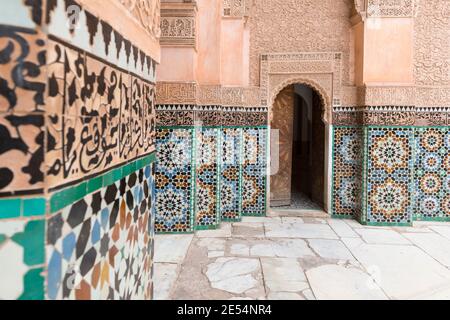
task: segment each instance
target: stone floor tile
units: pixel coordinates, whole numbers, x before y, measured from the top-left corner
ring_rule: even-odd
[[[347,268],[343,266],[329,265],[325,265],[307,271],[306,273],[313,292],[316,298],[320,300],[384,300],[388,298],[378,286],[374,284],[369,275],[358,269],[354,268]]]
[[[403,235],[417,246],[423,250],[429,255],[438,261],[445,266],[450,267],[450,240],[441,236],[441,235],[433,233],[407,233]]]
[[[241,294],[253,288],[258,284],[258,280],[255,278],[254,273],[260,273],[260,264],[258,259],[238,258],[219,258],[214,262],[207,266],[206,275],[211,283],[211,287],[236,294]]]
[[[334,219],[330,219],[329,218],[328,223],[330,226],[335,232],[339,237],[356,238],[360,237],[359,236],[356,232],[354,232],[352,228],[343,220]]]
[[[410,245],[376,245],[362,244],[357,246],[349,248],[358,261],[373,275],[373,277],[388,296],[393,299],[412,299],[427,292],[431,292],[444,285],[450,285],[450,270],[446,268],[417,247]]]
[[[270,292],[268,295],[268,299],[271,300],[304,300],[306,299],[297,293],[291,292]]]
[[[440,226],[431,226],[428,228],[435,232],[446,238],[450,240],[450,225],[444,225]]]
[[[242,223],[261,223],[268,222],[268,223],[272,222],[276,223],[278,222],[282,222],[282,218],[280,217],[242,217]]]
[[[338,239],[336,233],[326,224],[302,224],[298,223],[290,224],[285,224],[265,223],[266,237],[271,238],[302,238],[309,239],[307,238],[328,239]]]
[[[196,237],[203,238],[227,238],[231,237],[231,223],[221,223],[220,228],[215,230],[204,230],[196,231]]]
[[[354,260],[354,258],[350,252],[347,248],[341,241],[337,240],[310,239],[309,238],[308,242],[310,246],[320,257],[328,259],[345,260]]]
[[[155,235],[155,247],[154,262],[175,263],[182,263],[185,257],[194,236],[193,234],[181,235],[163,234],[165,235]]]
[[[240,222],[242,223],[233,223],[232,226],[232,237],[245,238],[245,239],[252,238],[264,238],[265,234],[264,233],[264,227],[263,223],[246,223]]]
[[[154,300],[166,300],[170,299],[170,294],[173,287],[177,279],[178,275],[178,265],[171,263],[154,263],[154,276],[153,280],[154,288]]]
[[[313,251],[309,248],[305,240],[301,239],[270,239],[268,240],[263,240],[254,242],[250,249],[250,255],[254,257],[268,257],[291,258],[301,258],[314,257],[315,255]]]
[[[267,288],[271,291],[298,292],[303,290],[309,287],[306,281],[305,275],[299,263],[296,259],[282,258],[262,258],[261,263],[263,271],[264,280]]]
[[[381,244],[406,245],[411,243],[400,234],[392,230],[378,229],[354,229],[363,239],[366,242],[370,244]]]

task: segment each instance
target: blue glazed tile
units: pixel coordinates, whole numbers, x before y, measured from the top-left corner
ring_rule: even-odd
[[[101,234],[101,230],[100,223],[96,220],[92,229],[91,240],[91,241],[94,246],[98,241],[100,241]]]
[[[72,232],[65,237],[63,241],[63,256],[65,260],[70,260],[71,257],[74,251],[76,243],[76,237],[74,233]]]
[[[59,252],[55,250],[53,252],[48,265],[48,295],[50,299],[56,299],[61,284],[62,270],[62,256]]]
[[[102,228],[106,231],[108,227],[109,217],[109,210],[108,208],[104,208],[101,213],[101,222]]]

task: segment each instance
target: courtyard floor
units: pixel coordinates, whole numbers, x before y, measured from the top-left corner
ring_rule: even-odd
[[[245,217],[241,223],[223,223],[220,230],[199,231],[192,235],[156,235],[155,246],[155,269],[154,286],[156,299],[185,299],[189,300],[206,299],[371,299],[450,299],[450,223],[415,222],[414,227],[366,227],[353,220],[334,220],[324,216],[294,217],[287,211],[272,211],[269,218]]]

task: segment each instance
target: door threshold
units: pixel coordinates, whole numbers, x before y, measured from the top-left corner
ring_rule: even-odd
[[[286,208],[270,208],[268,215],[268,216],[277,217],[295,217],[316,218],[330,218],[329,214],[323,210],[304,209]]]

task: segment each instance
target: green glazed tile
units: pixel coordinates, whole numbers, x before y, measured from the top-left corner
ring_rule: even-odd
[[[132,170],[131,163],[126,164],[123,168],[123,174],[124,176],[128,176],[133,172]]]
[[[1,234],[0,235],[0,245],[6,240],[6,236]]]
[[[117,168],[113,170],[113,176],[114,180],[113,183],[114,183],[119,180],[122,179],[122,174],[123,174],[121,166],[120,168]]]
[[[115,181],[114,175],[113,171],[111,171],[107,173],[103,176],[103,186],[105,187],[110,185],[114,183]]]
[[[42,198],[37,198],[33,199],[23,199],[23,216],[27,217],[34,216],[41,216],[45,215],[46,209],[46,199]]]
[[[44,300],[45,296],[44,291],[44,278],[42,274],[44,270],[43,268],[38,268],[28,271],[24,278],[24,290],[22,294],[19,298],[19,300]]]
[[[102,188],[103,186],[103,176],[99,176],[89,180],[87,183],[87,193],[92,193]]]
[[[45,229],[45,220],[35,220],[33,221],[29,221],[26,226],[24,232],[18,233],[14,235],[11,239],[18,244],[24,248],[24,263],[29,266],[39,265],[45,263],[45,235],[44,237]]]
[[[21,199],[6,199],[4,200],[0,200],[0,219],[2,219],[15,218],[20,217],[21,211],[21,203],[22,205]]]
[[[69,205],[81,199],[87,195],[87,184],[88,183],[84,182],[83,183],[75,187],[73,191],[73,199],[66,205]]]

